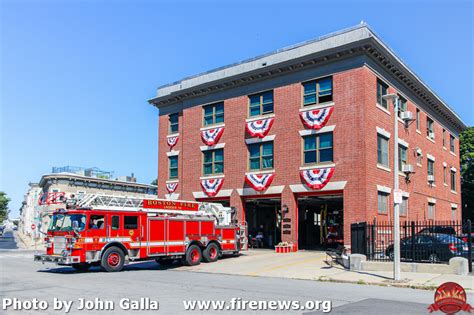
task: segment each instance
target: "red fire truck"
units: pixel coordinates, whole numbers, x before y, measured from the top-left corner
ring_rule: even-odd
[[[64,208],[55,210],[52,215],[45,239],[46,254],[35,254],[35,261],[56,263],[60,265],[69,265],[80,271],[86,271],[92,266],[100,266],[108,272],[121,271],[124,265],[132,261],[155,260],[162,265],[168,265],[179,259],[186,265],[192,266],[203,262],[215,262],[224,254],[236,254],[247,247],[246,229],[244,224],[240,224],[234,219],[235,213],[234,209],[213,203],[206,203],[157,199],[140,199],[131,197],[98,195],[85,195],[78,201],[73,195],[66,199],[64,194],[53,193],[43,195],[40,199],[41,205],[64,204]]]

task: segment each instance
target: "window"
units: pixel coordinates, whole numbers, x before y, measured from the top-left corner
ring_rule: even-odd
[[[252,144],[248,146],[249,152],[249,169],[254,170],[273,169],[273,158],[274,160],[273,153],[274,155],[273,148],[273,142],[264,142],[262,143]]]
[[[178,113],[174,113],[169,115],[169,132],[172,133],[177,133],[179,130],[179,115]]]
[[[421,150],[416,150],[416,161],[417,165],[421,167],[422,165],[422,161],[423,155]]]
[[[317,79],[319,80],[303,83],[304,94],[303,95],[303,105],[305,106],[313,104],[318,104],[327,102],[332,101],[333,97],[332,84],[332,77],[325,77],[327,78]]]
[[[169,159],[169,179],[178,178],[178,156],[170,156]]]
[[[399,171],[402,172],[403,170],[403,166],[407,164],[407,151],[406,147],[399,145],[398,163]]]
[[[389,194],[384,192],[380,192],[379,190],[378,195],[378,213],[381,214],[387,214],[388,212],[388,200]]]
[[[383,99],[383,95],[387,95],[388,89],[388,85],[383,82],[379,79],[377,79],[377,103],[384,108],[388,110],[388,104],[386,99]]]
[[[203,153],[203,174],[206,175],[217,174],[221,174],[224,172],[223,149],[219,149],[215,150],[211,150],[205,151]]]
[[[209,105],[203,107],[203,120],[204,126],[206,126],[224,122],[224,106],[223,102],[215,104]]]
[[[124,229],[137,229],[138,227],[138,217],[136,216],[124,216]]]
[[[402,202],[400,205],[400,210],[399,214],[402,216],[407,216],[408,204],[408,199],[407,197],[403,197]]]
[[[250,101],[249,114],[251,117],[254,116],[263,115],[273,113],[273,91],[269,91],[264,93],[249,96]]]
[[[417,107],[416,112],[416,130],[420,130],[420,111]]]
[[[456,218],[456,208],[454,207],[451,208],[452,214],[452,220],[455,220]]]
[[[309,136],[304,137],[303,160],[304,164],[312,164],[328,162],[333,162],[333,133],[324,133],[320,134]]]
[[[103,229],[105,224],[104,225],[105,221],[104,215],[92,215],[90,216],[89,225],[89,229]]]
[[[389,141],[388,139],[381,135],[377,135],[377,163],[383,166],[389,167],[388,155],[389,153],[388,149]]]
[[[443,183],[446,184],[447,184],[447,166],[443,166]]]
[[[401,96],[399,94],[398,97],[399,95],[398,117],[402,118],[401,117],[401,113],[407,111],[407,100]]]
[[[430,160],[432,159],[427,159],[427,171],[428,175],[430,175],[434,176],[434,161]]]
[[[112,230],[116,230],[119,229],[120,223],[120,217],[118,216],[112,216],[111,225]]]
[[[428,219],[434,219],[435,215],[435,204],[433,203],[428,203]]]
[[[450,151],[454,153],[455,151],[455,140],[454,135],[453,137],[450,133]]]
[[[433,140],[435,139],[434,130],[434,124],[433,120],[428,117],[427,118],[427,137]]]
[[[444,128],[442,131],[442,144],[445,149],[446,146],[446,131]]]
[[[451,181],[451,189],[452,191],[456,191],[456,172],[453,170],[450,171],[451,179],[450,177]]]

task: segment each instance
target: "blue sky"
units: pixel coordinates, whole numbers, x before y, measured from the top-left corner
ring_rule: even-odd
[[[473,94],[473,6],[470,1],[276,1],[168,1],[90,1],[22,1],[2,0],[0,13],[1,29],[0,189],[11,197],[12,216],[16,217],[28,182],[37,182],[43,173],[50,172],[53,165],[97,166],[102,169],[114,171],[117,176],[134,172],[140,182],[151,182],[157,175],[157,110],[145,101],[155,95],[157,86],[191,75],[339,30],[366,21],[382,39],[470,125],[474,125]]]

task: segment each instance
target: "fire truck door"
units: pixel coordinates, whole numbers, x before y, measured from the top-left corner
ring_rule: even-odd
[[[87,239],[92,238],[92,242],[90,244],[89,250],[100,250],[105,242],[108,232],[106,228],[107,224],[107,217],[104,215],[99,215],[91,214],[89,217],[89,222],[87,222]]]
[[[130,242],[135,243],[140,243],[140,238],[139,220],[139,216],[137,215],[124,215],[124,225],[123,223],[124,229],[124,238],[128,237],[130,238]]]
[[[185,220],[178,220],[168,219],[167,233],[167,240],[166,244],[167,248],[166,249],[169,254],[175,253],[183,253],[185,250],[185,246],[184,242],[185,236]]]

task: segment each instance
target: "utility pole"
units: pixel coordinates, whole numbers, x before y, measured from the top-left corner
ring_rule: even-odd
[[[394,144],[394,165],[393,169],[394,181],[394,188],[393,193],[394,209],[393,213],[394,217],[393,220],[394,224],[393,231],[394,253],[394,280],[398,282],[401,278],[400,273],[400,224],[399,209],[401,200],[396,200],[400,197],[399,184],[399,176],[398,174],[399,170],[398,155],[399,151],[398,126],[398,116],[399,98],[397,94],[389,94],[382,97],[388,101],[390,98],[393,102],[394,106],[394,134],[393,138]]]

